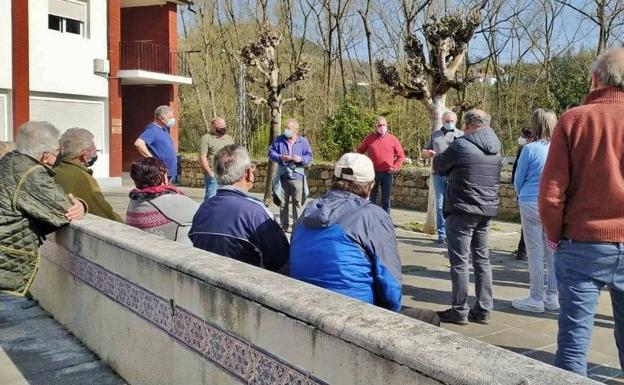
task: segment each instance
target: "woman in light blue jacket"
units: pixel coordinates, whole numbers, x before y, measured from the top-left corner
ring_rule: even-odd
[[[547,241],[539,215],[538,204],[539,184],[548,153],[551,136],[557,121],[557,117],[553,111],[548,109],[536,109],[531,117],[531,128],[533,141],[525,146],[519,158],[514,181],[514,185],[518,198],[522,225],[527,251],[530,281],[530,292],[528,298],[516,299],[512,301],[512,306],[517,309],[527,311],[541,313],[546,309],[559,310],[557,290],[557,282],[555,277],[553,252],[548,246]]]

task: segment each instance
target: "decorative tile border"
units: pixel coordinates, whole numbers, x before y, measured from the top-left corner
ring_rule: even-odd
[[[177,305],[172,306],[170,301],[145,288],[140,286],[105,268],[80,256],[68,253],[58,257],[57,263],[72,275],[163,331],[190,350],[248,384],[259,385],[328,385],[321,380],[264,350],[245,341],[227,332],[183,308]]]

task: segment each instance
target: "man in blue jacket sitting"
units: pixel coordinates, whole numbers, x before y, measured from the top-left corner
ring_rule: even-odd
[[[342,156],[335,166],[332,189],[314,201],[308,204],[294,229],[291,241],[290,260],[291,277],[394,311],[401,310],[401,291],[402,287],[401,264],[391,217],[381,208],[371,203],[368,198],[374,184],[375,174],[372,161],[363,154],[349,153]]]
[[[215,154],[213,159],[214,171],[219,187],[215,196],[204,201],[194,216],[189,236],[195,247],[274,271],[287,273],[289,250],[288,240],[272,214],[261,201],[247,193],[253,187],[255,168],[252,164],[247,150],[241,145],[232,144],[224,147]]]

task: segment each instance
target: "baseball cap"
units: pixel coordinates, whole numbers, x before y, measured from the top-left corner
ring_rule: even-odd
[[[345,153],[335,165],[334,174],[337,178],[357,182],[372,182],[375,178],[375,174],[372,161],[367,156],[357,153]]]

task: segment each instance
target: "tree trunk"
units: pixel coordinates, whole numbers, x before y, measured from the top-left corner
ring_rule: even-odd
[[[270,138],[269,143],[272,143],[280,134],[281,121],[283,108],[281,100],[272,98],[270,105],[271,123]],[[268,205],[272,200],[272,182],[276,169],[275,164],[272,160],[267,158],[267,163],[263,202]]]
[[[433,173],[431,168],[431,172],[428,189],[428,196],[427,213],[424,228],[424,232],[432,235],[437,233],[436,220],[436,206],[435,193],[433,183]],[[442,126],[442,116],[446,109],[446,94],[442,95],[435,95],[428,106],[430,116],[431,134]]]

